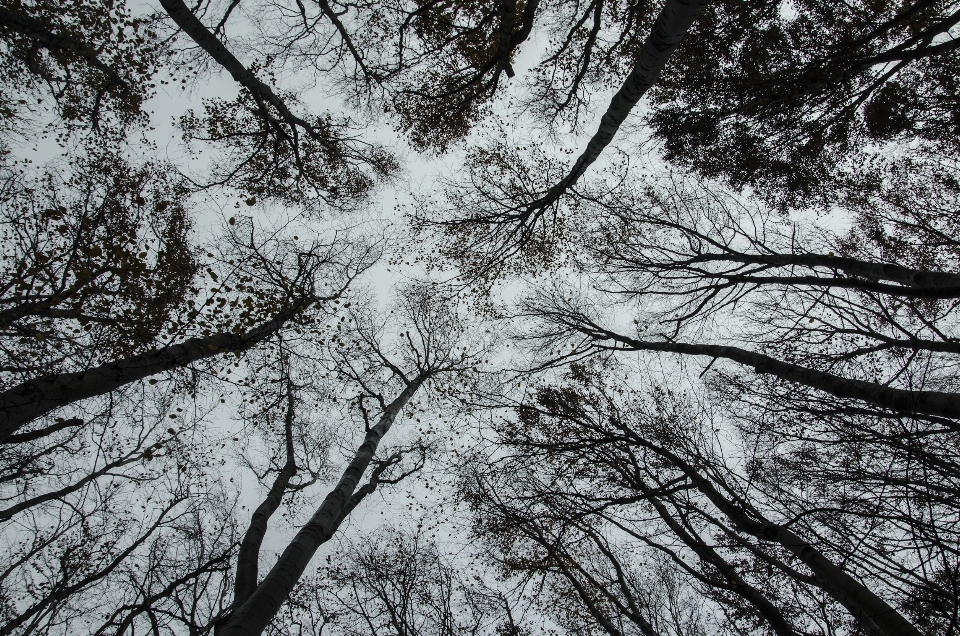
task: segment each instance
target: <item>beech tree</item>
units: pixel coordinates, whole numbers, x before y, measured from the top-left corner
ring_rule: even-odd
[[[723,630],[756,629],[782,634],[845,628],[866,633],[905,634],[955,630],[949,575],[926,578],[924,570],[953,562],[951,541],[897,543],[927,523],[926,511],[911,514],[910,495],[897,487],[878,496],[869,465],[891,450],[879,436],[860,443],[860,452],[872,455],[865,463],[847,461],[814,489],[782,482],[787,462],[811,479],[816,465],[799,459],[787,445],[765,444],[759,430],[736,441],[741,451],[722,450],[716,427],[724,425],[705,408],[697,409],[682,392],[656,385],[638,392],[608,378],[615,366],[574,366],[563,383],[538,385],[499,426],[491,456],[479,455],[473,469],[465,474],[465,493],[477,516],[481,534],[492,533],[502,568],[528,576],[545,577],[580,609],[574,615],[592,621],[608,633],[655,633],[688,627],[670,623],[680,614],[699,621],[688,628],[705,630],[704,615],[690,609],[689,596],[704,596]],[[934,496],[945,476],[929,479],[906,470],[885,473],[888,485],[910,486]],[[832,454],[833,436],[810,435],[803,450],[807,455]],[[689,593],[677,595],[669,586],[679,576]],[[664,555],[673,565],[665,569],[651,553]]]
[[[609,145],[632,110],[657,80],[672,54],[707,3],[697,1],[671,0],[664,4],[644,41],[633,66],[602,116],[598,127],[572,166],[556,166],[548,159],[536,156],[531,161],[501,146],[476,150],[469,159],[471,181],[464,184],[456,184],[448,197],[453,204],[452,210],[418,216],[419,227],[437,229],[447,242],[443,253],[474,278],[489,278],[519,256],[535,262],[550,253],[552,244],[563,238],[563,222],[558,211],[565,197]]]
[[[382,318],[358,310],[349,317],[354,327],[341,335],[354,345],[333,357],[335,375],[356,387],[357,393],[354,403],[359,412],[365,433],[362,442],[342,473],[336,485],[326,496],[313,515],[283,551],[268,573],[254,586],[238,587],[233,609],[223,621],[221,634],[261,634],[280,611],[318,548],[332,537],[347,517],[380,484],[402,479],[410,470],[404,471],[402,460],[406,451],[397,451],[383,459],[376,459],[382,441],[419,392],[440,385],[457,384],[461,375],[468,382],[470,373],[484,354],[486,343],[466,333],[451,297],[437,294],[434,288],[414,285],[406,290],[397,305],[398,323],[394,342],[387,341]],[[254,568],[247,579],[252,583],[257,580],[252,552],[251,561],[241,566]],[[281,474],[274,483],[279,495],[285,475]],[[366,483],[360,484],[370,465],[374,466]]]
[[[940,634],[957,632],[956,509],[960,388],[957,384],[958,192],[956,121],[957,8],[948,2],[784,2],[472,0],[66,2],[0,0],[0,527],[0,633],[248,634],[313,632],[659,634]],[[450,541],[375,527],[351,537],[346,522],[380,496],[387,528],[415,527],[416,519],[395,519],[397,485],[438,473],[460,485],[443,494],[455,538],[471,530],[472,552],[490,559],[484,581],[468,579]],[[421,167],[438,157],[446,172],[405,198]],[[274,554],[274,540],[292,525],[297,533]]]
[[[200,630],[207,628],[205,604],[217,605],[216,589],[225,576],[235,548],[229,496],[217,483],[206,478],[202,445],[204,412],[197,412],[164,385],[142,385],[139,391],[124,391],[101,413],[87,414],[87,422],[33,439],[19,439],[2,447],[4,511],[0,527],[4,545],[2,560],[3,632],[7,634],[49,634],[78,631],[108,633],[138,630],[149,624]]]
[[[676,414],[629,442],[658,456],[651,469],[670,465],[691,481],[674,495],[672,477],[659,474],[643,485],[631,481],[639,499],[618,495],[616,506],[648,501],[669,531],[700,559],[717,567],[735,595],[716,601],[763,621],[777,634],[807,631],[798,615],[829,616],[823,603],[838,603],[866,633],[918,633],[954,630],[950,598],[955,567],[947,533],[953,513],[934,504],[956,479],[952,450],[958,428],[952,334],[955,310],[953,233],[940,211],[951,208],[954,191],[939,186],[950,165],[913,165],[910,177],[847,199],[855,223],[842,233],[790,223],[755,199],[678,179],[648,179],[643,190],[584,191],[584,209],[598,211],[576,227],[582,233],[569,253],[586,278],[579,289],[558,283],[535,291],[516,309],[517,336],[536,357],[532,369],[544,370],[597,357],[623,359],[628,351],[642,354],[646,372],[665,364],[679,379],[691,370],[706,380],[711,410],[683,417],[706,419],[708,432],[730,431],[743,464],[731,467],[719,452],[686,445],[707,444]],[[551,525],[500,499],[505,486],[495,480],[470,499],[485,515],[503,514],[505,538],[518,532],[551,561],[524,571],[561,576],[567,589],[608,632],[628,618],[642,633],[652,633],[653,618],[628,605],[637,585],[611,577],[622,556],[606,542],[621,531],[648,545],[658,530],[635,531],[636,516],[598,531],[579,520],[609,504],[577,501],[579,489],[567,493],[536,471],[525,473],[523,485],[544,483],[544,492],[514,495],[540,498],[552,509]],[[551,419],[551,430],[560,432],[555,419],[578,421],[567,442],[539,433],[522,441],[522,448],[570,449],[571,466],[592,453],[594,441],[580,426],[616,426],[631,413],[663,410],[658,400],[629,406],[618,397],[627,389],[605,377],[616,372],[601,366],[592,371],[573,370],[573,384],[540,390],[536,399],[515,397],[520,425],[539,430],[538,412]],[[792,590],[790,600],[743,577],[740,560],[719,555],[709,534],[719,532],[732,540],[738,532],[793,555],[792,575],[827,594],[802,612],[795,604],[808,593]],[[895,583],[889,592],[900,600],[886,607],[857,588],[877,593],[873,578]],[[587,557],[570,551],[577,541],[594,541],[602,556]],[[769,563],[769,554],[752,545],[746,552]],[[840,563],[859,563],[855,574],[836,570]],[[651,459],[623,459],[624,467],[646,465]],[[921,513],[910,503],[915,495],[929,503]],[[854,536],[860,537],[856,555],[844,552]],[[710,503],[690,503],[690,487]],[[894,625],[876,622],[880,615],[897,619]],[[555,565],[569,555],[578,566]],[[841,625],[845,618],[823,618],[829,625]],[[625,327],[625,306],[635,318]],[[916,538],[908,545],[896,541],[905,535]],[[519,469],[514,465],[502,474],[511,478]],[[717,576],[696,574],[702,584]],[[623,433],[603,437],[614,443]]]

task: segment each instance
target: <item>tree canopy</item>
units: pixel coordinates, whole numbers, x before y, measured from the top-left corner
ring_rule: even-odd
[[[508,0],[162,0],[0,1],[0,635],[158,635],[631,636],[936,636],[960,633],[960,155],[958,111],[960,4],[948,1]]]

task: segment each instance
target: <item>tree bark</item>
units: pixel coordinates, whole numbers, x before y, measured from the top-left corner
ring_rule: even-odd
[[[351,462],[344,471],[338,484],[327,496],[309,522],[299,531],[262,582],[241,607],[232,613],[223,629],[221,636],[259,636],[266,628],[289,596],[319,546],[329,540],[343,520],[343,511],[349,504],[365,471],[371,462],[382,439],[390,429],[399,413],[427,378],[429,373],[421,373],[388,405],[378,423],[369,430]]]
[[[670,513],[664,504],[655,497],[650,497],[648,500],[675,535],[689,547],[703,562],[712,565],[729,583],[730,589],[752,605],[767,622],[778,636],[796,636],[796,632],[777,607],[760,591],[745,581],[739,574],[736,569],[718,554],[714,548],[688,533],[683,527]]]
[[[894,388],[877,383],[851,379],[778,360],[773,357],[732,346],[706,345],[672,342],[655,342],[641,341],[592,326],[573,328],[598,340],[612,340],[631,350],[668,352],[727,359],[752,367],[760,374],[770,374],[787,381],[805,385],[838,397],[855,399],[911,416],[925,415],[954,420],[960,419],[960,394],[936,391],[913,391]],[[960,423],[943,421],[954,431],[960,431]]]
[[[57,432],[64,429],[77,427],[84,425],[84,420],[80,418],[71,418],[42,429],[12,435],[0,441],[3,444],[18,444],[24,442],[37,440]]]
[[[292,388],[287,386],[287,410],[285,418],[285,443],[286,461],[276,477],[266,497],[256,509],[239,548],[234,589],[233,609],[239,608],[255,591],[257,584],[260,549],[268,527],[269,520],[279,507],[290,480],[297,472],[293,447],[292,428],[294,413],[294,399]]]
[[[866,280],[850,279],[849,284],[884,293],[933,298],[951,298],[960,297],[960,274],[946,272],[914,269],[889,263],[874,263],[853,258],[815,254],[772,254],[754,255],[742,254],[730,255],[718,254],[692,258],[691,263],[717,261],[732,262],[780,267],[797,266],[826,268],[862,278]],[[877,281],[887,281],[896,283],[902,287],[881,284]],[[832,279],[826,284],[837,285],[845,282]]]
[[[292,317],[307,306],[303,303],[292,309],[281,313],[272,319],[245,333],[222,333],[200,338],[192,338],[180,343],[159,348],[134,356],[108,362],[85,371],[50,375],[24,382],[0,393],[0,442],[6,440],[22,426],[53,410],[80,400],[105,394],[135,381],[229,351],[241,351],[251,347],[275,333]]]
[[[552,187],[544,197],[530,204],[531,211],[544,208],[556,201],[565,191],[572,187],[611,142],[628,115],[644,94],[655,84],[668,60],[709,0],[667,0],[644,44],[637,62],[627,79],[615,95],[602,118],[597,131],[589,141],[585,150],[577,159],[567,176]]]

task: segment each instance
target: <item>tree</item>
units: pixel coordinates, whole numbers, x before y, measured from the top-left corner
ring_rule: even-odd
[[[136,381],[171,370],[184,368],[198,361],[244,351],[272,336],[294,319],[305,320],[302,316],[309,309],[338,298],[357,275],[376,261],[379,252],[375,246],[343,244],[336,240],[329,244],[317,243],[302,251],[298,249],[283,252],[277,257],[264,252],[251,231],[249,238],[237,236],[241,261],[230,260],[227,264],[232,270],[233,281],[226,278],[221,282],[217,274],[208,267],[208,273],[215,283],[215,289],[197,309],[193,300],[186,321],[167,325],[166,335],[176,337],[197,328],[199,334],[113,359],[84,361],[78,370],[30,369],[26,379],[11,385],[0,395],[0,435],[5,438],[44,414],[80,400],[102,395]],[[237,295],[228,303],[229,294],[234,291],[228,282],[235,282]]]
[[[346,95],[360,103],[379,108],[395,117],[396,126],[417,149],[444,152],[463,139],[493,113],[493,107],[512,81],[525,82],[524,107],[543,116],[549,125],[560,120],[578,124],[590,100],[588,87],[606,84],[620,72],[628,72],[642,43],[638,34],[651,20],[647,3],[601,0],[580,5],[560,2],[432,2],[345,3],[325,1],[296,5],[274,5],[273,21],[262,21],[267,49],[277,64],[323,77],[335,72]],[[547,48],[528,79],[518,76],[512,64],[530,40],[539,36]]]
[[[29,377],[43,371],[64,371],[88,365],[90,352],[98,349],[104,357],[119,357],[136,353],[156,343],[177,311],[186,303],[200,264],[191,238],[192,224],[183,186],[168,175],[168,167],[156,164],[133,166],[120,155],[90,147],[68,166],[52,166],[38,174],[13,166],[1,205],[6,251],[3,256],[4,283],[2,288],[3,308],[0,317],[5,342],[3,368],[12,377]]]
[[[958,276],[954,58],[958,11],[949,3],[707,3],[699,0],[475,1],[161,0],[160,5],[0,1],[0,231],[4,232],[0,294],[0,536],[3,633],[252,634],[315,630],[519,634],[528,624],[512,615],[532,608],[548,631],[582,634],[935,634],[956,632],[959,394],[956,368]],[[462,479],[448,498],[471,508],[475,544],[498,568],[482,584],[456,572],[459,561],[417,534],[375,532],[342,540],[347,549],[315,577],[310,563],[366,499],[429,468]],[[450,182],[428,181],[413,204],[417,237],[397,243],[379,268],[387,206],[371,205],[404,167],[432,154],[445,155]],[[171,114],[183,135],[162,161],[154,90],[184,94]],[[205,79],[227,72],[236,90],[193,100]],[[397,282],[419,276],[418,265],[439,269],[447,284]],[[287,523],[298,532],[275,557],[270,541]],[[424,418],[422,437],[392,430]],[[62,155],[40,169],[30,164],[51,148]],[[657,151],[674,164],[638,170]],[[490,349],[502,332],[514,337],[502,351]],[[380,293],[357,291],[367,275]],[[248,472],[261,488],[250,502]],[[316,109],[317,96],[344,102]]]
[[[290,629],[300,624],[307,611],[321,612],[326,624],[345,634],[381,633],[402,636],[421,636],[455,634],[521,634],[520,626],[515,623],[509,600],[501,593],[486,586],[479,578],[468,578],[458,565],[448,562],[436,544],[429,540],[420,529],[409,531],[388,527],[373,534],[346,541],[338,554],[337,562],[322,567],[298,596],[299,602],[291,609],[286,621]]]
[[[222,629],[223,635],[263,633],[291,594],[317,549],[331,538],[346,518],[381,482],[390,479],[383,473],[399,461],[399,455],[375,463],[376,453],[383,439],[417,393],[448,376],[456,377],[468,372],[484,352],[483,343],[465,339],[461,319],[449,304],[451,299],[438,295],[429,286],[414,286],[405,291],[397,306],[401,321],[394,347],[383,344],[383,325],[378,317],[356,313],[351,317],[355,331],[347,331],[344,337],[351,338],[355,351],[349,348],[338,354],[336,373],[359,388],[355,404],[362,417],[365,433],[362,442],[344,470],[336,486],[329,492],[308,522],[301,528],[260,583],[244,598],[236,597],[234,609],[225,620]],[[372,424],[366,400],[372,401],[381,414]],[[375,465],[367,483],[361,486],[361,481],[371,463]],[[389,390],[395,391],[393,399],[383,395]]]
[[[954,349],[951,327],[955,306],[953,241],[939,211],[955,196],[947,189],[916,188],[908,213],[893,193],[855,202],[860,223],[844,236],[818,229],[808,233],[768,212],[755,201],[667,180],[666,186],[633,193],[624,190],[594,198],[598,221],[579,226],[588,235],[576,258],[610,293],[593,298],[560,288],[538,292],[522,315],[545,322],[543,336],[556,344],[571,336],[565,345],[573,358],[593,348],[659,351],[723,359],[841,398],[927,420],[949,430],[956,430],[955,390],[949,370]],[[633,329],[607,326],[594,302],[606,298],[639,300]],[[880,227],[910,227],[894,245]],[[929,367],[933,362],[945,372],[940,376]],[[948,271],[924,269],[934,262]],[[721,319],[736,328],[718,327]]]
[[[615,368],[575,366],[562,384],[535,386],[530,398],[516,404],[516,417],[503,420],[494,443],[512,450],[483,458],[464,477],[482,534],[492,532],[503,566],[513,571],[552,578],[608,633],[659,633],[654,625],[669,626],[670,614],[647,585],[657,586],[660,569],[647,567],[649,551],[664,553],[693,588],[721,607],[731,629],[764,623],[775,633],[788,634],[847,626],[870,633],[921,633],[903,613],[907,611],[933,629],[955,629],[949,596],[940,579],[909,575],[911,563],[952,562],[950,542],[893,546],[908,522],[915,531],[927,523],[926,513],[911,514],[909,500],[887,491],[881,509],[861,503],[878,503],[865,475],[851,465],[843,479],[817,480],[824,489],[795,496],[776,482],[779,472],[759,467],[767,461],[754,447],[762,438],[735,440],[740,452],[722,450],[708,409],[695,409],[684,395],[655,385],[648,391],[633,391],[608,378]],[[946,611],[935,618],[916,611],[913,598],[940,599],[931,603]],[[912,486],[933,495],[942,481],[911,476]],[[806,453],[830,452],[830,441],[812,436]],[[764,443],[773,464],[788,453]],[[881,439],[861,444],[861,453],[884,445]],[[539,457],[541,469],[530,470],[530,457]],[[847,487],[861,491],[860,502]],[[794,468],[810,470],[808,461]],[[855,478],[866,478],[858,489]],[[892,487],[897,477],[887,474]]]
[[[198,417],[168,388],[144,386],[116,397],[110,409],[89,419],[84,425],[2,446],[4,515],[0,527],[4,545],[0,585],[3,601],[3,634],[51,634],[67,632],[114,633],[140,629],[146,625],[181,626],[197,630],[206,629],[212,616],[207,603],[218,604],[211,596],[225,576],[236,545],[230,520],[232,512],[229,497],[207,473],[199,442],[203,434],[203,412]]]
[[[214,184],[238,187],[255,201],[257,196],[273,198],[289,204],[299,204],[318,199],[325,203],[352,206],[374,185],[374,179],[388,176],[397,169],[395,160],[381,148],[362,143],[347,136],[346,122],[335,122],[331,116],[304,119],[294,114],[288,104],[292,97],[279,95],[245,66],[219,41],[181,0],[162,0],[161,5],[180,30],[234,78],[243,90],[234,102],[213,99],[205,104],[206,115],[201,118],[190,112],[180,120],[185,136],[221,144],[229,150],[225,155],[229,167],[219,168]]]
[[[18,386],[58,385],[60,407],[71,404],[72,417],[36,414],[50,403],[25,402],[36,418],[29,422],[22,409],[7,410],[8,424],[14,416],[20,417],[19,431],[9,435],[2,443],[2,530],[12,546],[5,565],[4,588],[10,610],[4,633],[47,632],[85,620],[91,632],[138,631],[145,620],[155,629],[208,631],[230,606],[226,594],[238,543],[229,506],[221,510],[205,501],[205,493],[226,502],[231,496],[218,488],[217,477],[208,473],[221,464],[206,424],[182,425],[191,412],[198,423],[209,417],[212,407],[203,404],[221,377],[229,383],[232,359],[258,343],[264,350],[287,329],[308,330],[323,304],[308,310],[303,301],[338,297],[357,274],[378,258],[378,247],[338,239],[327,245],[317,241],[297,247],[276,230],[270,240],[259,240],[251,223],[241,223],[220,249],[221,265],[206,268],[214,288],[185,290],[197,299],[176,306],[176,315],[160,320],[160,346],[139,355],[145,344],[112,340],[114,347],[130,347],[131,357],[88,368],[30,379]],[[81,366],[92,355],[111,355],[108,348],[93,352],[81,339],[90,335],[77,328],[77,350],[86,355],[61,364]],[[58,328],[74,317],[34,311],[22,317],[40,316]],[[188,348],[175,343],[192,332],[195,336],[185,339],[200,355],[187,360],[170,355]],[[171,374],[143,381],[161,369],[135,364],[151,357]],[[88,611],[101,593],[110,610],[101,617]],[[102,305],[122,318],[122,285],[113,305]],[[29,569],[45,562],[41,575],[29,575]],[[283,320],[271,322],[270,314],[289,312]],[[102,284],[110,280],[110,270],[98,276]],[[219,349],[224,342],[241,347]]]
[[[670,450],[663,436],[680,443],[695,434],[678,424],[630,439],[681,472],[708,502],[689,512],[689,502],[672,500],[657,513],[698,557],[713,562],[701,527],[672,527],[680,514],[715,524],[716,515],[701,508],[713,506],[728,519],[723,534],[744,533],[788,551],[810,570],[819,588],[861,622],[888,610],[868,609],[830,573],[832,564],[860,562],[860,576],[892,581],[901,617],[914,626],[875,625],[884,634],[954,629],[950,597],[954,568],[945,537],[952,512],[938,504],[957,478],[952,450],[958,428],[953,379],[954,252],[952,233],[941,212],[955,194],[948,188],[928,187],[949,173],[942,164],[925,179],[849,200],[858,223],[842,234],[818,228],[808,231],[773,214],[756,201],[675,180],[651,184],[641,193],[624,190],[585,197],[602,212],[579,226],[584,238],[571,252],[595,291],[591,293],[560,285],[535,291],[517,310],[524,326],[518,336],[536,350],[539,370],[603,355],[643,352],[682,373],[694,357],[706,358],[699,377],[708,373],[709,401],[724,414],[708,431],[735,430],[744,464],[734,468],[715,452]],[[536,409],[557,417],[573,417],[583,425],[654,407],[621,405],[612,386],[586,378],[577,380],[588,387],[603,386],[589,399],[572,388],[544,392]],[[585,513],[562,507],[554,513],[557,527],[530,531],[540,545],[562,538],[567,521]],[[627,301],[635,312],[634,326],[625,328],[613,310]],[[571,456],[590,451],[581,428],[571,433]],[[645,496],[672,482],[660,474],[651,484],[630,486]],[[735,561],[725,558],[731,568],[727,582],[744,593]],[[763,614],[768,591],[749,603]],[[788,612],[775,629],[789,634],[791,619]],[[857,555],[848,555],[850,537],[861,537]],[[496,499],[496,484],[477,497]],[[922,512],[914,508],[914,496],[928,503]],[[904,536],[917,538],[908,546],[897,541]],[[904,227],[896,239],[886,229]],[[782,522],[769,516],[778,509]]]
[[[654,85],[670,57],[707,3],[672,0],[666,2],[658,15],[630,73],[602,116],[599,127],[573,165],[555,177],[549,172],[545,182],[541,167],[531,169],[524,165],[526,161],[501,147],[474,153],[470,160],[472,171],[470,183],[459,188],[451,196],[458,203],[446,219],[423,216],[419,219],[422,226],[438,228],[454,243],[444,251],[458,265],[466,268],[467,274],[478,278],[487,277],[503,268],[508,260],[522,255],[537,260],[562,233],[557,231],[559,202],[575,185],[611,142],[622,124],[643,95]]]

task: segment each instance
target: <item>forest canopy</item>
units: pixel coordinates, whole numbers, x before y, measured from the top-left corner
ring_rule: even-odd
[[[755,0],[293,0],[0,0],[0,635],[431,636],[960,636],[960,3],[943,0]]]

